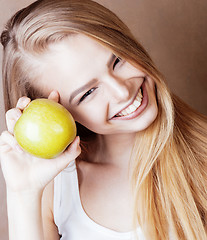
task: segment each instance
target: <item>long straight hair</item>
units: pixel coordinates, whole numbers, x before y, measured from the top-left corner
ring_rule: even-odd
[[[207,118],[193,110],[170,92],[162,75],[157,69],[148,54],[131,33],[125,24],[112,12],[99,4],[89,0],[40,0],[21,10],[11,18],[1,36],[1,41],[4,47],[3,70],[4,102],[6,110],[15,106],[19,97],[26,95],[32,99],[45,95],[40,89],[35,88],[33,84],[41,73],[41,68],[38,64],[38,60],[47,50],[50,43],[58,42],[72,34],[83,33],[109,48],[116,54],[144,72],[149,77],[155,81],[158,109],[158,117],[146,130],[139,133],[134,144],[131,162],[132,173],[132,184],[134,192],[134,218],[135,226],[140,225],[147,239],[168,239],[172,235],[173,239],[194,240],[206,240],[207,196],[207,164],[206,160],[207,152],[206,146],[207,138]],[[85,136],[91,131],[84,131]]]

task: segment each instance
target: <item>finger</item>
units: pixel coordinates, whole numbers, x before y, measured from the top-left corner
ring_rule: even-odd
[[[56,176],[64,169],[69,165],[69,163],[76,159],[77,157],[80,153],[81,152],[79,144],[80,141],[78,136],[67,150],[59,156],[53,159],[45,159],[42,161],[41,162],[41,167],[40,171],[43,170],[42,175],[45,175],[45,168],[47,172],[47,176],[52,179]],[[49,172],[48,170],[49,168]]]
[[[23,152],[23,151],[19,145],[18,144],[16,140],[12,134],[7,131],[3,131],[5,132],[2,132],[1,137],[1,141],[5,142],[4,143],[4,145],[6,145],[10,146],[10,150],[12,147],[12,149],[21,153]]]
[[[58,92],[59,91],[54,90],[49,94],[48,99],[52,100],[56,102],[59,102],[60,98],[60,96]]]
[[[25,96],[23,97],[21,97],[18,101],[16,107],[17,108],[21,110],[24,110],[31,101],[31,99]]]
[[[80,144],[80,139],[78,135],[73,142],[71,144],[65,151],[65,152],[58,157],[54,159],[51,160],[54,161],[56,165],[56,168],[60,171],[61,171],[68,166],[69,163],[74,160],[80,155],[81,151]]]
[[[20,117],[22,114],[21,110],[17,108],[15,108],[8,110],[6,113],[6,122],[7,128],[10,133],[13,133],[14,127],[17,121]]]
[[[70,155],[70,159],[74,160],[75,159],[79,156],[81,152],[80,141],[80,137],[78,136],[76,136],[74,140],[66,150],[65,150],[64,154],[66,155]]]

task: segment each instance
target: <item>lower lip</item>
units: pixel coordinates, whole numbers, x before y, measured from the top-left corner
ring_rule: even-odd
[[[137,108],[137,110],[128,115],[124,116],[116,117],[112,118],[112,120],[130,120],[135,118],[139,116],[146,108],[148,104],[148,97],[146,88],[145,83],[145,81],[142,85],[142,89],[143,97],[141,105]]]

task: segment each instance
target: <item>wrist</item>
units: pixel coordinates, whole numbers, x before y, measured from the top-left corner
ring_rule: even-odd
[[[43,231],[41,207],[42,199],[42,191],[36,191],[32,190],[28,191],[12,191],[7,188],[7,210],[8,214],[9,234],[9,239],[13,240],[36,239],[43,239]]]
[[[21,204],[26,204],[25,206],[26,208],[27,203],[30,204],[34,204],[34,202],[39,202],[42,198],[43,190],[30,190],[18,191],[14,191],[8,188],[7,189],[7,204],[12,203],[10,202],[15,202]]]

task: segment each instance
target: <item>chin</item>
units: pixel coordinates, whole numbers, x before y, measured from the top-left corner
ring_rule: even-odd
[[[137,132],[146,130],[146,129],[152,125],[152,124],[156,119],[158,115],[158,108],[156,103],[156,105],[152,104],[154,105],[148,106],[150,108],[146,109],[147,111],[143,114],[144,115],[139,117],[141,118],[137,120],[136,127],[133,128],[138,130],[137,131]]]

